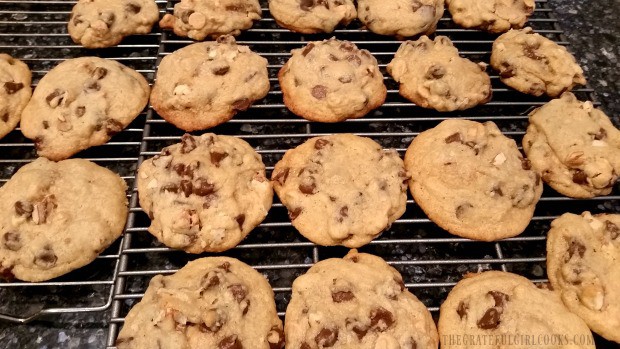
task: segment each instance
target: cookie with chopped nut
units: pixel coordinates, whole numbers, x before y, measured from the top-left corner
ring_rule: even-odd
[[[293,225],[303,236],[315,243],[323,246],[340,245],[355,248],[369,243],[404,213],[406,208],[406,186],[404,182],[408,179],[402,160],[394,149],[384,150],[379,144],[368,138],[347,134],[338,134],[312,138],[301,145],[286,152],[284,156],[275,166],[272,176],[274,188],[281,201],[287,208]]]
[[[254,21],[260,19],[262,11],[258,0],[222,0],[218,1],[204,0],[182,0],[175,4],[173,14],[165,14],[159,24],[162,29],[172,29],[176,35],[187,37],[196,40],[201,41],[208,37],[214,39],[220,36],[229,34],[237,36],[244,30],[251,28]]]
[[[88,264],[117,239],[122,233],[128,213],[125,182],[116,174],[87,160],[79,159],[71,159],[55,163],[45,158],[38,159],[20,168],[4,186],[0,187],[0,276],[7,279],[16,278],[20,280],[36,282],[45,281],[65,274]]]
[[[428,309],[411,293],[405,288],[401,274],[379,257],[351,250],[344,258],[333,258],[321,261],[310,268],[306,273],[295,280],[292,287],[292,295],[286,311],[285,331],[287,348],[300,349],[326,348],[393,349],[438,349],[438,336],[435,324]]]
[[[340,25],[347,25],[357,17],[357,13],[354,2],[349,0],[269,0],[269,9],[271,14],[279,25],[283,27],[296,32],[309,34],[314,33],[331,33]]]
[[[435,31],[438,23],[444,12],[444,0],[413,0],[409,1],[395,0],[358,0],[358,18],[369,30],[377,34],[388,35],[393,35],[399,37],[409,37],[421,34],[429,35]]]
[[[399,90],[401,95],[422,107],[443,111],[464,110],[489,101],[492,96],[491,80],[485,72],[487,64],[481,63],[477,64],[465,58],[460,57],[457,49],[446,36],[437,36],[433,41],[424,35],[416,41],[406,41],[400,46],[393,59],[387,66],[387,70],[400,85]]]
[[[518,29],[523,28],[529,17],[534,12],[535,6],[535,0],[446,0],[446,5],[455,23],[464,28],[472,28],[484,30],[493,33],[500,33],[505,32],[511,29]]]
[[[350,42],[333,39],[311,42],[303,48],[292,50],[292,56],[280,70],[278,76],[283,95],[284,104],[295,114],[312,121],[323,122],[338,122],[353,118],[359,118],[382,105],[387,95],[387,91],[376,59],[365,49],[360,50]]]
[[[31,97],[31,71],[25,63],[6,54],[0,54],[0,89],[0,139],[5,136],[15,128],[20,120],[22,112]]]
[[[433,222],[454,235],[476,240],[493,241],[518,235],[523,232],[531,220],[536,204],[542,195],[542,183],[536,171],[532,169],[529,161],[523,158],[514,140],[504,136],[493,122],[480,123],[461,119],[451,119],[442,122],[436,127],[423,132],[414,138],[405,155],[405,166],[411,176],[409,184],[414,200]]]
[[[499,36],[494,42],[490,62],[492,67],[499,72],[501,81],[507,85],[523,93],[539,96],[545,94],[551,97],[556,97],[578,85],[584,85],[586,81],[582,69],[566,48],[536,33],[530,27],[519,30],[512,30]]]
[[[270,88],[266,59],[253,52],[247,46],[237,45],[233,36],[222,36],[215,42],[196,43],[182,48],[163,58],[158,68],[156,81],[151,94],[151,105],[165,120],[186,131],[203,130],[216,126],[229,120],[239,111],[243,111],[256,101],[266,96]]]
[[[582,318],[594,332],[610,340],[620,343],[620,304],[616,301],[620,295],[620,229],[620,214],[598,214],[594,215],[584,211],[581,215],[566,213],[552,222],[547,241],[547,272],[552,286],[558,293],[569,310]]]
[[[141,206],[151,219],[151,224],[148,231],[170,248],[181,249],[189,253],[220,252],[234,247],[250,233],[266,216],[272,202],[273,192],[271,183],[265,176],[265,167],[260,157],[248,143],[239,138],[210,134],[206,134],[196,137],[186,134],[181,139],[181,143],[164,148],[160,154],[143,162],[138,171],[138,191]]]
[[[282,329],[282,322],[277,315],[273,292],[268,282],[263,275],[237,259],[225,257],[211,257],[194,260],[170,276],[157,275],[151,280],[142,300],[129,311],[116,342],[117,349],[190,348],[231,349],[282,349],[284,345],[284,335]]]
[[[64,61],[48,72],[40,81],[35,90],[31,99],[22,113],[21,130],[24,136],[33,140],[39,155],[55,161],[65,159],[85,149],[106,143],[112,136],[126,128],[142,111],[147,103],[150,90],[149,84],[141,74],[115,61],[96,57],[83,57]]]
[[[511,347],[521,348],[578,349],[595,349],[594,340],[585,322],[566,308],[557,294],[550,290],[538,287],[526,278],[512,273],[496,271],[489,271],[480,273],[467,275],[454,286],[441,306],[438,327],[442,349],[463,349],[481,346],[490,348]]]
[[[572,93],[568,92],[530,113],[529,125],[523,140],[523,148],[534,169],[542,174],[542,179],[555,190],[564,195],[577,198],[586,198],[610,194],[620,174],[620,132],[601,109],[594,108],[590,101],[580,102]]]
[[[68,32],[74,42],[88,48],[103,48],[116,45],[121,42],[124,37],[137,34],[149,34],[153,26],[159,19],[159,9],[154,0],[79,0],[73,7],[68,24]]]

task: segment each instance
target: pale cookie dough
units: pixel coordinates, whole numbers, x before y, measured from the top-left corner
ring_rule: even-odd
[[[403,162],[395,150],[383,150],[381,146],[371,139],[348,134],[335,135],[312,138],[301,145],[286,152],[284,156],[275,166],[272,176],[274,188],[283,204],[287,207],[292,224],[303,236],[317,244],[325,246],[334,245],[342,245],[352,248],[359,247],[368,243],[388,227],[406,211],[406,181],[408,177],[404,169]]]
[[[210,134],[206,134],[196,137],[186,134],[182,138],[180,143],[164,148],[160,154],[143,162],[138,171],[138,191],[141,206],[151,219],[149,232],[170,248],[181,249],[189,253],[220,252],[233,248],[255,227],[265,218],[272,202],[273,192],[270,181],[265,177],[265,167],[260,157],[248,143],[239,138]]]
[[[560,295],[568,309],[582,318],[592,330],[609,340],[620,343],[620,297],[620,214],[599,214],[592,216],[589,211],[578,215],[567,213],[552,222],[547,241],[547,272],[552,286]]]
[[[531,167],[529,161],[523,158],[514,140],[505,137],[493,122],[480,123],[466,120],[452,119],[442,122],[434,128],[423,132],[414,138],[405,155],[405,166],[411,177],[409,184],[414,200],[433,222],[453,234],[474,240],[493,241],[518,235],[524,231],[532,218],[536,204],[542,193],[542,183],[539,176]]]
[[[517,29],[523,28],[529,17],[534,11],[535,7],[535,0],[446,0],[447,7],[452,16],[453,21],[460,26],[466,28],[474,28],[483,30],[494,33],[500,33],[505,32],[512,28]]]
[[[142,300],[129,311],[116,342],[116,348],[121,349],[282,349],[284,345],[282,323],[277,314],[273,291],[265,277],[247,265],[236,259],[225,257],[209,257],[190,262],[174,274],[167,276],[157,275],[151,280]]]
[[[310,42],[305,48],[292,50],[292,56],[280,70],[278,76],[282,90],[284,103],[292,112],[308,120],[320,122],[339,122],[351,118],[359,118],[382,105],[387,95],[387,91],[376,59],[366,50],[360,50],[352,43],[333,38],[325,41]]]
[[[261,19],[261,8],[258,0],[221,0],[217,1],[209,0],[182,0],[175,4],[173,14],[165,14],[159,24],[162,29],[173,29],[174,33],[179,36],[188,37],[195,40],[201,41],[208,37],[213,38],[228,34],[235,35],[239,35],[242,31],[250,28],[255,20]]]
[[[266,59],[253,52],[246,46],[237,45],[233,36],[221,36],[214,42],[197,43],[182,48],[163,58],[158,68],[156,81],[151,94],[151,104],[160,116],[177,127],[186,131],[201,130],[216,126],[229,120],[239,111],[247,110],[252,103],[266,96],[270,88]]]
[[[279,25],[293,31],[303,33],[332,33],[338,25],[347,25],[358,16],[353,0],[269,0],[269,9],[271,14]]]
[[[88,264],[117,239],[122,233],[128,213],[125,182],[116,174],[107,169],[83,159],[71,159],[56,163],[43,158],[38,159],[20,168],[6,184],[0,188],[0,277],[35,282],[45,281],[65,274]]]
[[[25,63],[6,54],[0,54],[0,139],[5,136],[15,128],[19,122],[21,117],[22,111],[28,102],[31,96],[31,71]]]
[[[147,104],[150,88],[145,78],[139,73],[115,61],[94,57],[83,57],[64,61],[55,67],[42,78],[36,88],[30,101],[22,113],[21,130],[26,137],[33,140],[40,156],[55,160],[65,159],[84,149],[106,143],[112,136],[126,128],[142,111]]]
[[[287,349],[320,349],[324,348],[345,349],[438,349],[438,336],[435,324],[430,313],[418,299],[404,287],[402,276],[381,258],[351,250],[343,259],[335,258],[321,261],[308,270],[306,274],[299,277],[293,283],[291,300],[287,308],[285,326]]]
[[[444,11],[444,0],[358,0],[358,17],[363,24],[371,31],[378,34],[387,35],[393,35],[401,37],[408,37],[420,34],[424,34],[428,35],[434,32],[438,22],[443,15]]]
[[[530,27],[520,30],[512,30],[498,37],[494,42],[490,62],[492,67],[499,72],[501,81],[507,85],[523,93],[539,96],[546,94],[551,97],[556,97],[578,85],[584,85],[586,81],[581,68],[567,49],[536,33]]]
[[[116,45],[121,42],[123,38],[130,35],[150,33],[153,26],[159,19],[159,9],[154,0],[79,0],[73,8],[68,24],[68,31],[73,41],[87,48],[102,48]]]
[[[436,36],[433,42],[426,35],[415,41],[406,41],[400,46],[393,59],[387,66],[387,70],[400,85],[399,90],[401,95],[422,107],[434,109],[442,112],[468,109],[480,104],[488,102],[492,96],[491,80],[485,72],[487,64],[481,63],[477,64],[465,58],[460,57],[458,51],[446,36]]]
[[[620,132],[602,111],[593,107],[591,101],[581,102],[571,93],[567,92],[558,99],[553,100],[530,113],[529,125],[523,140],[523,148],[534,169],[541,174],[544,181],[561,194],[577,198],[586,198],[610,194],[620,174]]]
[[[588,327],[581,319],[566,308],[557,294],[549,290],[538,288],[529,280],[516,274],[496,271],[489,271],[478,274],[468,275],[453,288],[441,306],[438,327],[442,349],[487,349],[506,348],[533,349],[537,348],[554,349],[595,349],[594,340]]]

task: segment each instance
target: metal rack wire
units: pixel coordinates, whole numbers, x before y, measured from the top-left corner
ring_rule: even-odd
[[[330,35],[300,35],[278,27],[269,14],[266,1],[262,1],[263,18],[237,39],[239,43],[246,44],[269,60],[271,90],[266,98],[232,120],[209,131],[241,137],[253,145],[262,156],[269,172],[285,151],[314,136],[331,133],[350,132],[373,138],[384,146],[404,151],[414,136],[447,118],[466,118],[478,121],[494,121],[508,135],[519,142],[527,125],[527,113],[547,100],[520,94],[502,84],[495,72],[490,72],[493,85],[493,102],[464,112],[440,113],[419,108],[399,96],[396,83],[385,73],[385,68],[401,42],[370,33],[355,23],[332,34],[341,39],[349,40],[372,52],[380,62],[388,88],[388,98],[382,107],[363,118],[330,125],[308,122],[292,114],[284,107],[277,79],[277,71],[288,58],[291,49],[303,46],[306,42],[330,37]],[[42,283],[0,283],[0,299],[13,298],[27,310],[33,301],[23,295],[41,295],[53,288],[59,298],[52,303],[45,302],[32,311],[0,315],[0,319],[25,323],[45,315],[54,322],[54,314],[109,311],[107,347],[113,349],[115,339],[128,311],[141,297],[152,275],[173,273],[188,261],[199,257],[168,249],[160,244],[146,230],[150,222],[138,205],[134,173],[143,160],[158,153],[162,147],[178,142],[182,132],[167,123],[148,108],[135,122],[105,145],[82,152],[78,156],[90,159],[117,172],[127,181],[129,188],[130,214],[124,236],[100,256],[93,264],[54,281]],[[380,237],[361,250],[379,255],[402,272],[407,287],[437,315],[438,307],[452,286],[466,273],[489,269],[513,271],[538,282],[545,282],[545,235],[551,220],[567,211],[620,212],[620,194],[617,186],[612,195],[588,200],[568,199],[546,188],[531,224],[521,236],[492,243],[475,242],[451,236],[431,223],[410,198],[405,215]],[[52,67],[66,58],[91,55],[115,59],[141,72],[152,82],[160,58],[192,42],[156,28],[152,34],[127,38],[117,47],[94,51],[81,48],[72,43],[66,33],[66,20],[75,1],[49,0],[0,0],[0,50],[22,59],[32,68],[35,84]],[[279,315],[283,315],[289,299],[292,281],[319,260],[346,254],[346,249],[337,247],[319,247],[303,239],[291,225],[284,207],[276,200],[266,220],[238,247],[223,254],[241,259],[267,276],[274,288]],[[463,56],[476,61],[489,61],[491,45],[496,36],[456,27],[447,12],[438,25],[437,35],[449,35]],[[16,130],[0,141],[0,186],[19,168],[36,157],[32,143]],[[536,0],[537,8],[529,23],[538,32],[563,45],[568,45],[546,0]],[[171,12],[175,1],[157,0],[161,12]],[[580,99],[592,99],[591,89],[586,87],[575,90]],[[94,292],[97,297],[75,297],[75,293]]]

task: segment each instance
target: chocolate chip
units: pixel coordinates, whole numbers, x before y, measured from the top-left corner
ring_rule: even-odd
[[[493,193],[498,196],[502,197],[503,195],[503,193],[500,186],[498,185],[496,186],[492,189],[492,191]]]
[[[570,260],[576,253],[582,259],[584,255],[587,247],[580,242],[575,239],[572,239],[569,246],[568,251],[569,255],[568,260]]]
[[[445,138],[445,143],[449,144],[455,142],[462,142],[462,138],[460,133],[455,133]]]
[[[120,122],[114,119],[110,118],[105,120],[105,128],[107,135],[112,136],[122,131],[124,127],[124,125]]]
[[[370,328],[360,325],[355,325],[352,327],[352,331],[356,334],[357,338],[361,341],[366,335],[369,329]]]
[[[185,197],[189,197],[191,195],[193,188],[192,184],[190,180],[181,180],[180,184],[179,186],[182,192],[184,193]]]
[[[594,139],[597,140],[602,140],[606,138],[607,137],[607,133],[605,129],[601,128],[600,128],[599,132],[595,135],[594,134]]]
[[[344,76],[342,76],[338,78],[339,81],[344,84],[349,83],[351,83],[353,79],[352,76],[348,75]]]
[[[332,298],[333,302],[337,303],[346,302],[351,300],[355,298],[354,294],[350,291],[341,291],[337,292],[332,292]]]
[[[605,221],[605,230],[609,232],[612,240],[618,238],[619,235],[620,237],[620,227],[619,227],[615,224],[609,221]]]
[[[31,216],[31,215],[33,211],[33,206],[30,202],[26,201],[16,201],[14,205],[15,211],[18,216]]]
[[[461,219],[465,213],[469,208],[473,208],[473,205],[469,203],[464,203],[466,204],[459,205],[456,209],[455,214],[457,219]]]
[[[9,114],[10,113],[6,112],[0,116],[0,120],[1,120],[6,123],[7,121],[8,123],[9,118]]]
[[[434,64],[430,66],[426,73],[426,79],[439,79],[446,75],[446,68],[440,65]]]
[[[227,272],[230,272],[230,268],[231,264],[229,262],[225,262],[223,263],[219,266],[217,267],[224,270]]]
[[[233,108],[234,109],[238,111],[244,111],[248,109],[252,103],[250,99],[246,98],[244,98],[233,102],[232,106]]]
[[[346,206],[341,207],[339,211],[339,215],[338,220],[339,222],[343,222],[344,220],[344,218],[348,217],[348,206],[344,205]]]
[[[326,87],[322,85],[317,85],[313,87],[311,91],[312,96],[316,98],[317,99],[324,99],[326,96],[328,91],[327,87]]]
[[[539,61],[544,59],[545,57],[544,55],[540,55],[533,47],[528,46],[524,48],[524,52],[523,50],[525,56],[531,59],[537,60]]]
[[[302,51],[302,55],[305,57],[315,46],[313,43],[309,43]],[[309,0],[311,1],[313,0]]]
[[[344,51],[351,52],[355,50],[355,45],[352,43],[347,41],[343,41],[339,46],[340,50]]]
[[[91,81],[85,85],[85,92],[90,93],[100,91],[101,87],[99,83],[96,81]]]
[[[308,183],[306,182],[302,183],[299,185],[299,189],[302,193],[310,195],[315,194],[316,186],[315,182],[312,180],[313,181]]]
[[[222,76],[228,73],[230,69],[230,67],[228,66],[220,66],[222,67],[217,67],[212,69],[212,73],[215,75],[220,76]]]
[[[270,349],[281,349],[284,347],[285,341],[285,336],[283,332],[279,327],[275,326],[273,326],[270,332],[274,332],[276,333],[278,337],[278,341],[276,342],[272,342],[269,335],[267,336],[268,342],[270,346]]]
[[[494,329],[498,327],[500,323],[500,314],[499,310],[494,307],[488,309],[480,320],[478,320],[477,325],[480,329]]]
[[[179,191],[179,186],[174,184],[166,184],[168,185],[164,185],[161,189],[162,192],[167,192],[178,193]]]
[[[302,208],[300,207],[298,207],[293,210],[294,211],[289,211],[288,214],[291,221],[295,220],[301,213],[302,212]]]
[[[249,307],[251,303],[249,299],[245,299],[240,303],[240,307],[242,310],[242,315],[246,315],[248,313],[249,309]]]
[[[7,94],[11,95],[19,91],[20,90],[24,87],[24,84],[20,82],[5,82],[4,87],[4,88],[7,93]]]
[[[72,19],[74,27],[84,22],[81,15],[75,15]]]
[[[83,116],[85,115],[86,107],[84,106],[78,106],[76,109],[75,113],[78,118]]]
[[[338,329],[323,328],[319,332],[315,337],[315,341],[318,346],[324,348],[331,347],[335,344],[338,339]]]
[[[284,169],[278,172],[274,175],[272,179],[277,182],[281,185],[284,185],[288,177],[290,169],[288,168],[284,168]]]
[[[22,246],[21,238],[19,233],[15,231],[9,231],[3,235],[3,243],[4,247],[12,251],[18,251]]]
[[[236,220],[238,224],[240,229],[244,228],[243,227],[243,224],[245,220],[245,216],[244,214],[240,214],[234,219]]]
[[[47,269],[51,268],[55,266],[58,258],[57,257],[50,246],[47,246],[42,250],[35,256],[34,263],[38,266],[42,268]]]
[[[187,176],[187,168],[189,167],[182,163],[177,163],[172,166],[172,168],[179,176],[184,177],[182,176]]]
[[[461,301],[457,309],[457,314],[459,315],[460,319],[463,319],[467,314],[469,308],[468,307],[463,301]]]
[[[201,287],[205,289],[208,289],[212,287],[216,286],[220,284],[220,280],[218,274],[214,271],[209,271],[203,278],[201,282]]]
[[[135,3],[128,3],[125,7],[127,12],[131,13],[132,14],[136,14],[140,12],[141,10],[141,6]]]
[[[492,296],[494,300],[496,308],[497,307],[503,307],[504,304],[509,300],[509,296],[506,294],[499,291],[492,290],[487,293],[487,294]]]
[[[106,77],[108,73],[108,71],[106,68],[100,67],[96,67],[98,68],[95,68],[92,74],[92,77],[96,80],[100,80]]]
[[[500,77],[504,79],[510,78],[514,76],[515,76],[514,68],[513,68],[509,66],[504,69],[500,70]]]
[[[583,185],[587,185],[588,183],[587,178],[588,178],[585,172],[580,170],[575,170],[572,177],[572,181],[577,184]]]
[[[188,134],[184,134],[181,139],[181,153],[184,154],[190,153],[192,151],[197,147],[196,141],[193,136],[192,136]]]
[[[211,163],[218,167],[220,166],[220,162],[229,155],[229,154],[225,152],[211,151],[210,154],[210,159]]]
[[[221,340],[218,344],[218,349],[243,349],[243,347],[237,336],[238,335],[231,335]]]
[[[59,89],[56,89],[46,97],[46,101],[48,105],[49,105],[53,108],[61,104],[64,98],[63,94],[65,92]]]
[[[337,62],[335,61],[339,61],[338,57],[334,56],[336,55],[330,54],[329,54],[328,58],[332,61]]]
[[[360,57],[357,55],[350,55],[346,57],[347,61],[348,61],[359,67],[360,66],[362,62]]]
[[[314,146],[315,149],[320,150],[326,147],[326,146],[330,146],[334,144],[333,143],[326,139],[320,138],[315,141]]]
[[[393,314],[389,311],[381,307],[379,307],[372,310],[370,314],[371,326],[373,329],[382,332],[389,328],[393,324],[395,320]]]
[[[521,165],[523,170],[530,170],[531,168],[531,161],[527,159],[522,158],[521,161]]]
[[[246,298],[247,292],[246,287],[240,284],[234,284],[229,286],[228,287],[228,288],[232,294],[235,300],[239,303],[244,299]]]
[[[211,183],[205,178],[198,178],[193,186],[192,191],[195,195],[202,196],[207,196],[213,194],[215,191],[215,186]]]

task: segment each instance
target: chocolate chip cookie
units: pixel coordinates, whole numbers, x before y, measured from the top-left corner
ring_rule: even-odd
[[[620,343],[620,304],[616,301],[620,295],[620,229],[620,214],[605,214],[591,215],[589,211],[578,215],[567,213],[552,222],[547,241],[547,270],[550,282],[570,311],[581,317],[593,331],[610,340]]]
[[[418,41],[406,41],[400,46],[393,60],[387,65],[387,70],[400,85],[399,91],[401,95],[422,107],[443,111],[464,110],[489,101],[492,95],[491,82],[489,76],[485,73],[486,64],[481,63],[477,64],[465,58],[460,57],[458,51],[446,36],[436,36],[434,41],[423,35]]]
[[[0,84],[4,88],[0,88],[0,139],[5,136],[17,126],[21,117],[22,111],[28,102],[31,96],[31,72],[27,65],[20,61],[6,54],[0,54]]]
[[[261,8],[258,0],[222,0],[218,1],[204,0],[182,0],[175,4],[173,14],[165,14],[159,24],[162,29],[173,29],[174,33],[179,36],[188,37],[195,40],[201,41],[208,37],[210,37],[214,39],[222,35],[230,34],[235,36],[240,34],[242,30],[249,29],[252,25],[254,20],[259,20],[261,17]]]
[[[387,35],[393,35],[401,37],[408,37],[420,34],[430,34],[434,32],[438,22],[444,12],[444,0],[414,0],[410,1],[392,0],[358,0],[358,17],[363,24],[371,31],[378,34]]]
[[[196,43],[182,48],[163,58],[157,72],[157,78],[152,90],[151,99],[152,106],[165,120],[186,131],[201,130],[213,127],[229,120],[239,111],[246,110],[252,103],[266,96],[270,88],[266,59],[251,51],[247,46],[237,45],[233,36],[222,36],[215,42]]]
[[[283,349],[284,339],[281,321],[277,315],[273,292],[265,277],[239,260],[226,257],[209,257],[190,262],[176,273],[169,276],[156,275],[151,281],[142,300],[130,310],[116,342],[117,349],[188,348],[239,349]]]
[[[116,174],[87,160],[79,159],[71,159],[56,163],[43,158],[39,158],[33,162],[24,166],[14,174],[12,178],[0,188],[0,276],[8,279],[15,278],[20,280],[36,282],[48,280],[65,274],[90,263],[122,234],[128,213],[125,182]]]
[[[454,22],[462,27],[479,29],[494,33],[500,33],[505,32],[512,28],[517,29],[523,28],[529,17],[534,11],[535,7],[535,0],[446,0],[446,4]]]
[[[303,236],[317,244],[325,246],[334,245],[342,245],[353,248],[367,244],[404,213],[406,206],[406,181],[408,177],[404,169],[403,162],[395,150],[383,150],[381,146],[371,139],[348,134],[335,135],[312,138],[296,148],[286,152],[284,156],[275,166],[272,176],[274,188],[283,204],[287,207],[292,224]]]
[[[405,155],[405,165],[411,176],[410,189],[415,201],[431,220],[444,229],[453,234],[475,240],[492,241],[515,236],[524,231],[531,219],[536,205],[542,193],[542,185],[539,175],[532,169],[529,161],[523,158],[514,140],[505,137],[493,122],[480,123],[467,120],[451,119],[442,122],[434,128],[423,132],[414,138]]]
[[[530,27],[519,30],[512,30],[498,37],[494,42],[490,62],[493,68],[499,72],[501,81],[507,85],[523,93],[539,96],[546,94],[551,97],[556,97],[578,85],[584,85],[586,81],[581,68],[567,49],[536,33]]]
[[[307,34],[324,32],[329,33],[333,32],[338,25],[347,25],[357,17],[357,12],[354,4],[352,0],[269,0],[269,7],[270,12],[278,24],[283,27],[293,31]]]
[[[150,33],[153,26],[159,19],[159,11],[156,3],[152,0],[79,0],[73,8],[68,24],[68,31],[73,41],[87,48],[102,48],[117,45],[125,36]]]
[[[383,82],[383,77],[379,69],[376,59],[366,50],[360,50],[352,43],[333,38],[325,41],[310,42],[305,48],[292,50],[292,56],[280,70],[278,76],[282,91],[285,105],[294,113],[308,120],[322,122],[339,122],[351,118],[359,118],[382,105],[387,95],[387,90]]]
[[[523,140],[523,148],[534,169],[541,174],[544,181],[561,194],[578,198],[588,198],[600,195],[607,195],[611,193],[620,173],[620,132],[600,109],[594,108],[590,101],[580,102],[572,93],[568,92],[530,113],[530,122]]]
[[[401,275],[381,258],[352,250],[343,259],[333,258],[319,262],[294,281],[291,299],[286,312],[285,330],[288,348],[294,349],[347,348],[372,349],[438,349],[438,336],[434,321],[423,303],[405,288]]]
[[[24,135],[34,141],[39,155],[54,160],[62,160],[90,147],[104,144],[114,135],[124,129],[137,117],[147,104],[150,88],[145,78],[139,73],[115,61],[96,57],[83,57],[64,61],[55,67],[42,78],[36,88],[30,101],[22,112],[21,130]]]
[[[160,154],[143,162],[138,171],[138,191],[141,206],[151,219],[149,231],[163,243],[172,248],[184,250],[189,253],[216,252],[227,250],[237,245],[255,227],[265,218],[272,202],[273,192],[270,181],[265,178],[265,167],[260,157],[248,143],[236,137],[206,134],[196,137],[186,134],[182,138],[180,143],[164,148]]]
[[[566,308],[557,294],[549,290],[538,288],[526,278],[512,273],[493,271],[467,276],[453,288],[441,306],[438,327],[442,349],[455,349],[481,347],[496,348],[512,347],[519,348],[579,349],[584,348],[595,348],[592,335],[587,326],[581,319]]]

